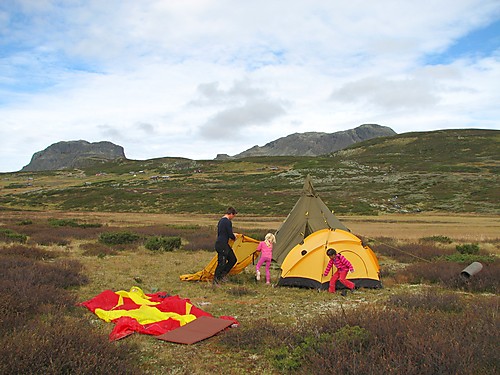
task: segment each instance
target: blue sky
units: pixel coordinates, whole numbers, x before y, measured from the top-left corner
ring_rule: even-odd
[[[166,156],[177,156],[195,159],[214,159],[219,152],[234,155],[256,145],[262,145],[289,134],[314,131],[330,133],[350,129],[365,123],[376,123],[390,127],[398,133],[456,128],[500,129],[500,2],[496,0],[427,0],[416,2],[402,2],[394,0],[366,1],[333,1],[307,0],[234,2],[227,0],[56,0],[7,0],[0,3],[0,172],[16,171],[28,164],[33,154],[56,142],[82,139],[91,142],[107,140],[123,146],[127,157],[140,160]]]

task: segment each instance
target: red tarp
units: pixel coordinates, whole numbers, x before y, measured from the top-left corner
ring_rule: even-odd
[[[157,336],[184,326],[200,317],[213,317],[212,315],[192,305],[189,299],[183,299],[178,296],[171,296],[164,292],[160,292],[152,294],[144,294],[140,288],[134,286],[129,292],[123,291],[114,292],[110,290],[106,290],[90,300],[80,303],[102,319],[116,324],[109,337],[111,341],[123,338],[135,332]],[[233,317],[220,317],[223,319],[230,320],[232,324],[239,324]]]

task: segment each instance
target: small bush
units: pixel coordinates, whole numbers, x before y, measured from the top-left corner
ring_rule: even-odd
[[[33,221],[30,219],[25,219],[21,220],[18,224],[19,225],[29,225],[33,224]]]
[[[453,241],[447,236],[439,235],[435,235],[437,236],[424,237],[420,239],[420,241],[425,242],[436,242],[446,244],[451,244]]]
[[[357,325],[353,326],[347,325],[334,332],[334,336],[336,344],[346,344],[353,349],[357,348],[361,349],[363,345],[367,343],[369,339],[370,335],[369,331]]]
[[[479,253],[479,248],[478,244],[461,244],[463,245],[458,245],[456,246],[456,250],[461,254],[468,254],[475,255]]]
[[[58,227],[62,227],[67,226],[71,227],[90,228],[99,228],[103,225],[99,223],[79,223],[74,219],[57,219],[51,218],[47,220],[51,226]]]
[[[148,250],[157,251],[172,251],[181,247],[181,237],[170,237],[158,236],[148,237],[144,245]]]
[[[21,234],[7,228],[1,228],[0,231],[0,240],[2,241],[9,242],[13,242],[26,243],[28,238],[25,234]]]
[[[140,236],[136,234],[126,231],[121,232],[109,232],[101,233],[99,237],[99,242],[109,245],[117,245],[130,244],[135,242],[139,240]]]
[[[304,337],[302,341],[292,348],[283,346],[271,351],[271,355],[273,356],[273,362],[278,369],[286,372],[299,370],[303,365],[303,359],[307,354],[309,352],[315,352],[326,344],[329,345],[332,341],[332,335],[329,333],[322,333],[318,335],[311,335]]]

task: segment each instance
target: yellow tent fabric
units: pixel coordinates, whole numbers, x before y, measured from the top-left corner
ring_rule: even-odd
[[[182,326],[196,319],[196,316],[188,313],[184,315],[172,312],[164,312],[157,309],[157,308],[146,305],[141,305],[138,309],[130,310],[114,310],[108,311],[97,308],[94,312],[99,318],[107,322],[110,322],[121,317],[130,317],[135,319],[139,324],[144,325],[159,322],[170,318],[179,321],[181,326]]]
[[[260,241],[244,235],[239,235],[235,241],[230,240],[230,244],[234,252],[237,259],[237,262],[228,274],[232,275],[237,274],[241,272],[259,256],[256,250]],[[185,281],[208,281],[213,279],[215,270],[217,266],[217,253],[204,269],[193,274],[180,275],[180,280]]]
[[[355,272],[349,273],[347,278],[354,282],[357,287],[366,287],[377,288],[381,287],[379,273],[380,267],[374,252],[367,246],[363,246],[362,241],[352,233],[339,229],[322,229],[311,234],[301,243],[292,248],[284,260],[281,267],[282,272],[278,285],[283,286],[294,286],[327,289],[331,275],[324,277],[323,273],[329,260],[325,250],[329,248],[334,248],[348,259],[353,265]]]
[[[128,292],[123,290],[115,292],[119,297],[118,303],[114,308],[120,307],[124,304],[123,299],[124,297],[129,298],[135,303],[139,305],[157,305],[161,303],[159,302],[150,301],[150,297],[146,296],[142,289],[134,285]]]

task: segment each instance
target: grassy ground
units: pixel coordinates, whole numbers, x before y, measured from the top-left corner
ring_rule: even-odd
[[[344,297],[314,290],[278,287],[255,281],[253,267],[249,266],[241,274],[234,276],[219,288],[213,288],[210,283],[180,281],[179,275],[200,271],[216,253],[209,248],[202,250],[176,250],[172,252],[154,253],[141,246],[133,249],[119,251],[114,256],[85,256],[82,245],[95,240],[73,238],[63,246],[53,245],[46,247],[52,251],[63,252],[64,257],[77,260],[83,264],[85,273],[89,278],[89,283],[74,290],[79,301],[87,300],[105,290],[127,290],[137,285],[147,293],[157,290],[189,299],[197,306],[216,316],[228,315],[236,318],[241,323],[241,328],[258,325],[265,320],[286,327],[297,327],[305,321],[313,321],[336,311],[345,311],[347,315],[356,307],[381,305],[395,294],[413,293],[428,289],[430,285],[420,284],[410,284],[393,276],[394,270],[405,266],[392,259],[378,254],[382,272],[389,276],[382,280],[385,288],[377,290],[362,289],[351,295]],[[223,334],[193,345],[187,346],[160,341],[146,335],[133,335],[123,340],[137,345],[141,366],[147,374],[203,374],[223,371],[229,374],[278,374],[283,372],[276,369],[259,350],[229,350],[219,343]],[[387,215],[374,217],[350,216],[340,218],[354,233],[381,241],[385,238],[406,243],[430,236],[447,236],[454,242],[448,246],[465,242],[477,243],[489,253],[500,255],[499,240],[500,218],[490,216],[458,215]],[[154,225],[160,226],[173,225],[181,226],[197,225],[213,232],[218,215],[178,215],[63,212],[13,212],[2,212],[1,227],[27,220],[42,222],[50,218],[72,219],[120,228],[137,228]],[[240,215],[234,219],[235,230],[265,234],[267,230],[274,230],[283,222],[284,217],[257,217]],[[80,314],[91,322],[98,331],[107,334],[111,331],[113,325],[101,321],[82,307]],[[279,268],[273,267],[271,276],[274,283],[279,279]]]

